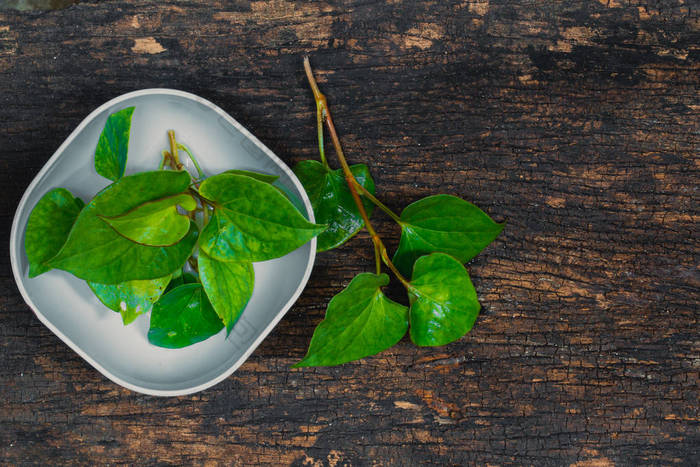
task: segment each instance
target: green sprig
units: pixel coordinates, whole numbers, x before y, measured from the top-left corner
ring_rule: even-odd
[[[475,290],[463,263],[474,257],[496,238],[503,228],[473,204],[451,195],[430,196],[409,205],[399,216],[376,197],[374,183],[366,166],[347,164],[326,99],[316,83],[308,58],[304,59],[304,67],[317,106],[319,148],[323,149],[323,122],[327,127],[342,169],[332,170],[321,151],[322,165],[315,161],[301,161],[294,169],[309,194],[316,217],[331,227],[319,237],[318,250],[323,251],[342,245],[364,226],[369,232],[375,252],[376,275],[362,273],[354,278],[348,287],[330,301],[324,319],[314,332],[307,355],[295,367],[337,365],[378,353],[393,346],[409,331],[411,339],[417,346],[441,346],[461,338],[472,328],[480,309]],[[378,207],[401,227],[401,241],[393,259],[389,259],[386,247],[369,220],[373,206]],[[381,273],[383,263],[407,290],[409,308],[386,299],[380,289],[389,283],[388,275]],[[397,319],[399,307],[406,308],[405,319]]]

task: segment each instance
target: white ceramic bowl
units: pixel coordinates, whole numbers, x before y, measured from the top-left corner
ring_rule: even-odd
[[[274,327],[297,299],[308,280],[315,259],[316,239],[280,259],[255,264],[255,286],[252,298],[227,339],[224,331],[200,343],[181,349],[165,349],[151,345],[147,339],[150,314],[141,316],[129,326],[122,326],[120,315],[103,306],[93,294],[85,282],[64,271],[53,270],[32,279],[27,278],[28,263],[24,249],[24,234],[29,214],[41,197],[52,188],[64,187],[87,202],[109,182],[95,172],[93,160],[96,143],[109,114],[134,105],[126,174],[156,169],[160,161],[160,151],[167,148],[167,129],[174,129],[178,140],[189,146],[209,176],[231,168],[255,170],[280,176],[277,184],[298,198],[309,220],[313,221],[313,211],[304,189],[288,166],[229,115],[209,101],[185,92],[166,89],[147,89],[126,94],[105,103],[82,121],[46,164],[28,187],[20,202],[13,221],[10,240],[10,252],[14,278],[25,300],[42,322],[89,363],[114,382],[138,392],[161,396],[173,396],[197,392],[222,381],[239,367]]]

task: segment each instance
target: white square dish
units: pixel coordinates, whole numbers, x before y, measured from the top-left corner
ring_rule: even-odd
[[[314,219],[310,202],[301,184],[288,166],[222,109],[195,95],[170,89],[147,89],[126,94],[109,101],[91,113],[69,136],[30,184],[19,203],[13,222],[10,240],[10,255],[15,280],[24,299],[40,320],[70,347],[104,375],[116,383],[135,391],[158,396],[176,396],[200,391],[225,379],[241,365],[274,327],[298,298],[307,282],[314,263],[316,246],[315,239],[282,258],[254,264],[255,286],[252,298],[227,339],[225,330],[202,342],[180,349],[165,349],[150,344],[147,339],[150,314],[143,315],[130,325],[123,326],[120,315],[102,305],[84,281],[64,271],[52,270],[32,279],[28,278],[28,263],[24,248],[25,229],[30,212],[45,193],[53,188],[64,187],[87,202],[110,182],[95,172],[93,159],[96,143],[109,114],[134,105],[126,174],[156,169],[160,161],[160,150],[167,148],[167,130],[174,129],[178,140],[189,146],[198,159],[205,174],[212,175],[228,169],[247,169],[278,175],[276,184],[300,200],[299,207],[312,223]]]

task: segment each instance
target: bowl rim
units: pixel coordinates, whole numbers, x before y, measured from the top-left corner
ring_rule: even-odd
[[[227,378],[240,367],[279,322],[297,300],[307,284],[314,264],[316,253],[316,237],[310,241],[310,252],[303,277],[293,294],[276,315],[234,364],[217,376],[203,383],[178,389],[155,389],[131,383],[112,373],[68,337],[47,318],[32,301],[24,285],[24,278],[20,270],[15,246],[19,240],[20,234],[19,217],[25,206],[30,195],[60,158],[66,148],[88,124],[105,111],[131,98],[152,95],[166,95],[184,98],[205,106],[216,113],[239,131],[260,149],[287,174],[299,192],[310,222],[315,222],[313,210],[309,199],[301,183],[288,165],[284,162],[257,138],[225,111],[210,101],[189,92],[166,88],[148,88],[122,94],[102,104],[85,117],[56,150],[25,190],[14,214],[10,237],[10,258],[15,282],[23,298],[40,321],[73,350],[92,366],[114,383],[136,392],[156,396],[180,396],[195,393],[213,386]]]

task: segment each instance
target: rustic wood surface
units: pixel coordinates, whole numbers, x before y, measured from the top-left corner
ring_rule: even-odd
[[[0,11],[0,217],[1,221],[0,290],[0,464],[77,464],[462,465],[698,465],[700,461],[700,389],[698,187],[700,168],[700,6],[696,0],[642,2],[633,0],[335,1],[91,1],[57,11],[30,12]],[[350,162],[370,162],[381,198],[395,210],[427,194],[450,193],[471,200],[507,226],[502,236],[468,266],[484,307],[476,326],[464,339],[442,348],[416,348],[407,340],[376,357],[330,369],[288,369],[302,354],[329,301],[356,273],[373,269],[372,246],[364,233],[336,251],[320,255],[302,298],[240,370],[219,385],[189,397],[159,398],[135,394],[105,379],[40,323],[22,299],[12,278],[7,250],[11,220],[23,191],[60,143],[92,109],[123,92],[150,87],[176,88],[199,94],[227,110],[289,164],[316,156],[314,106],[302,72],[303,54],[309,54],[331,104]],[[397,229],[377,211],[376,226],[394,248]]]

